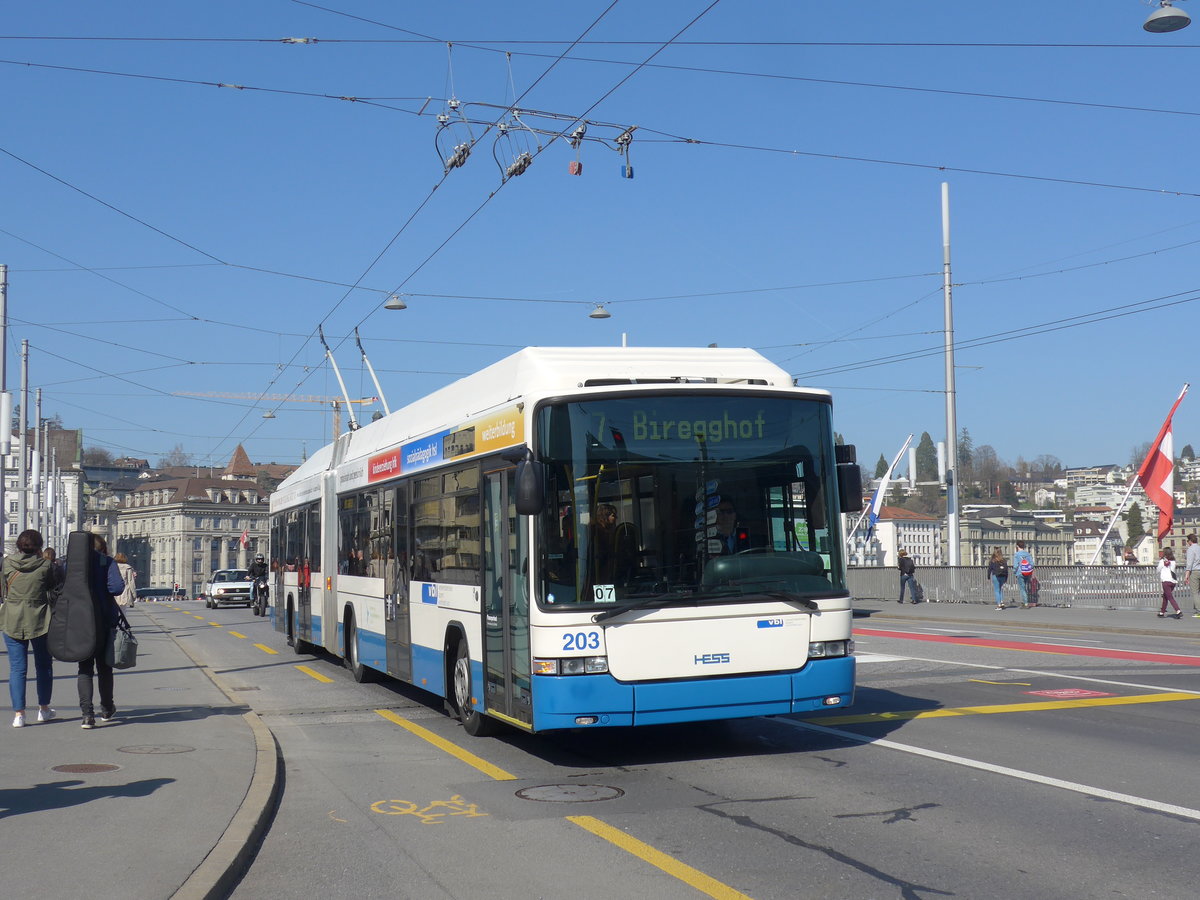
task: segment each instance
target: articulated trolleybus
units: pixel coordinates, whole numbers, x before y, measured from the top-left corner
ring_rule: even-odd
[[[715,348],[528,348],[340,438],[301,465],[271,497],[275,622],[299,653],[315,645],[343,658],[358,681],[386,674],[441,696],[470,734],[485,734],[503,723],[526,731],[664,723],[806,712],[850,704],[854,688],[850,606],[839,513],[862,509],[861,480],[852,447],[835,447],[828,392],[795,388],[785,372],[750,350]]]

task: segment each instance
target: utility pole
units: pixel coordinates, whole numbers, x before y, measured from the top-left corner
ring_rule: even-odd
[[[946,477],[948,562],[951,567],[960,565],[961,550],[959,529],[956,407],[950,240],[949,183],[943,182],[941,187],[943,246],[944,302],[944,334],[946,397],[947,458]]]
[[[32,461],[30,480],[30,493],[32,505],[32,512],[30,518],[30,527],[41,532],[42,528],[41,506],[42,486],[41,482],[42,476],[42,444],[41,439],[42,435],[41,416],[42,389],[37,387],[36,392]]]
[[[18,483],[18,534],[28,528],[28,451],[27,428],[28,392],[28,339],[23,339],[21,346],[21,402],[19,442]]]
[[[7,265],[0,263],[0,419],[4,419],[0,424],[0,553],[4,553],[7,540],[7,509],[5,495],[6,476],[5,471],[6,457],[11,451],[11,397],[7,390],[6,370],[7,342]]]

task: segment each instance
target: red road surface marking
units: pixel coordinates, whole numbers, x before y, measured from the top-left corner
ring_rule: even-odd
[[[1190,656],[1062,645],[1043,643],[1010,641],[991,639],[901,632],[855,628],[855,635],[888,637],[901,639],[1024,651],[1088,657],[1129,660],[1191,666],[1200,666],[1200,657]]]

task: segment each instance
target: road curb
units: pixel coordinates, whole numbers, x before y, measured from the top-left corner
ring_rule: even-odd
[[[254,738],[255,746],[254,769],[247,792],[227,827],[212,849],[178,889],[171,896],[171,900],[217,900],[227,897],[249,866],[277,808],[282,788],[282,754],[275,736],[255,712],[249,710],[242,715]],[[244,708],[246,704],[234,694],[220,677],[200,661],[169,631],[164,631],[195,666],[208,677],[233,705]]]
[[[247,869],[259,846],[277,806],[282,784],[279,774],[282,766],[281,754],[274,735],[255,712],[246,712],[243,717],[254,734],[256,748],[254,772],[249,788],[234,817],[210,853],[172,896],[172,900],[216,900],[227,896]]]

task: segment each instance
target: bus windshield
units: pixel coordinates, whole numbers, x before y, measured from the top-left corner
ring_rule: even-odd
[[[599,398],[541,406],[535,420],[538,455],[548,469],[547,504],[537,523],[540,570],[537,600],[546,607],[689,603],[706,600],[782,598],[798,600],[845,595],[830,403],[809,398],[712,392]]]

